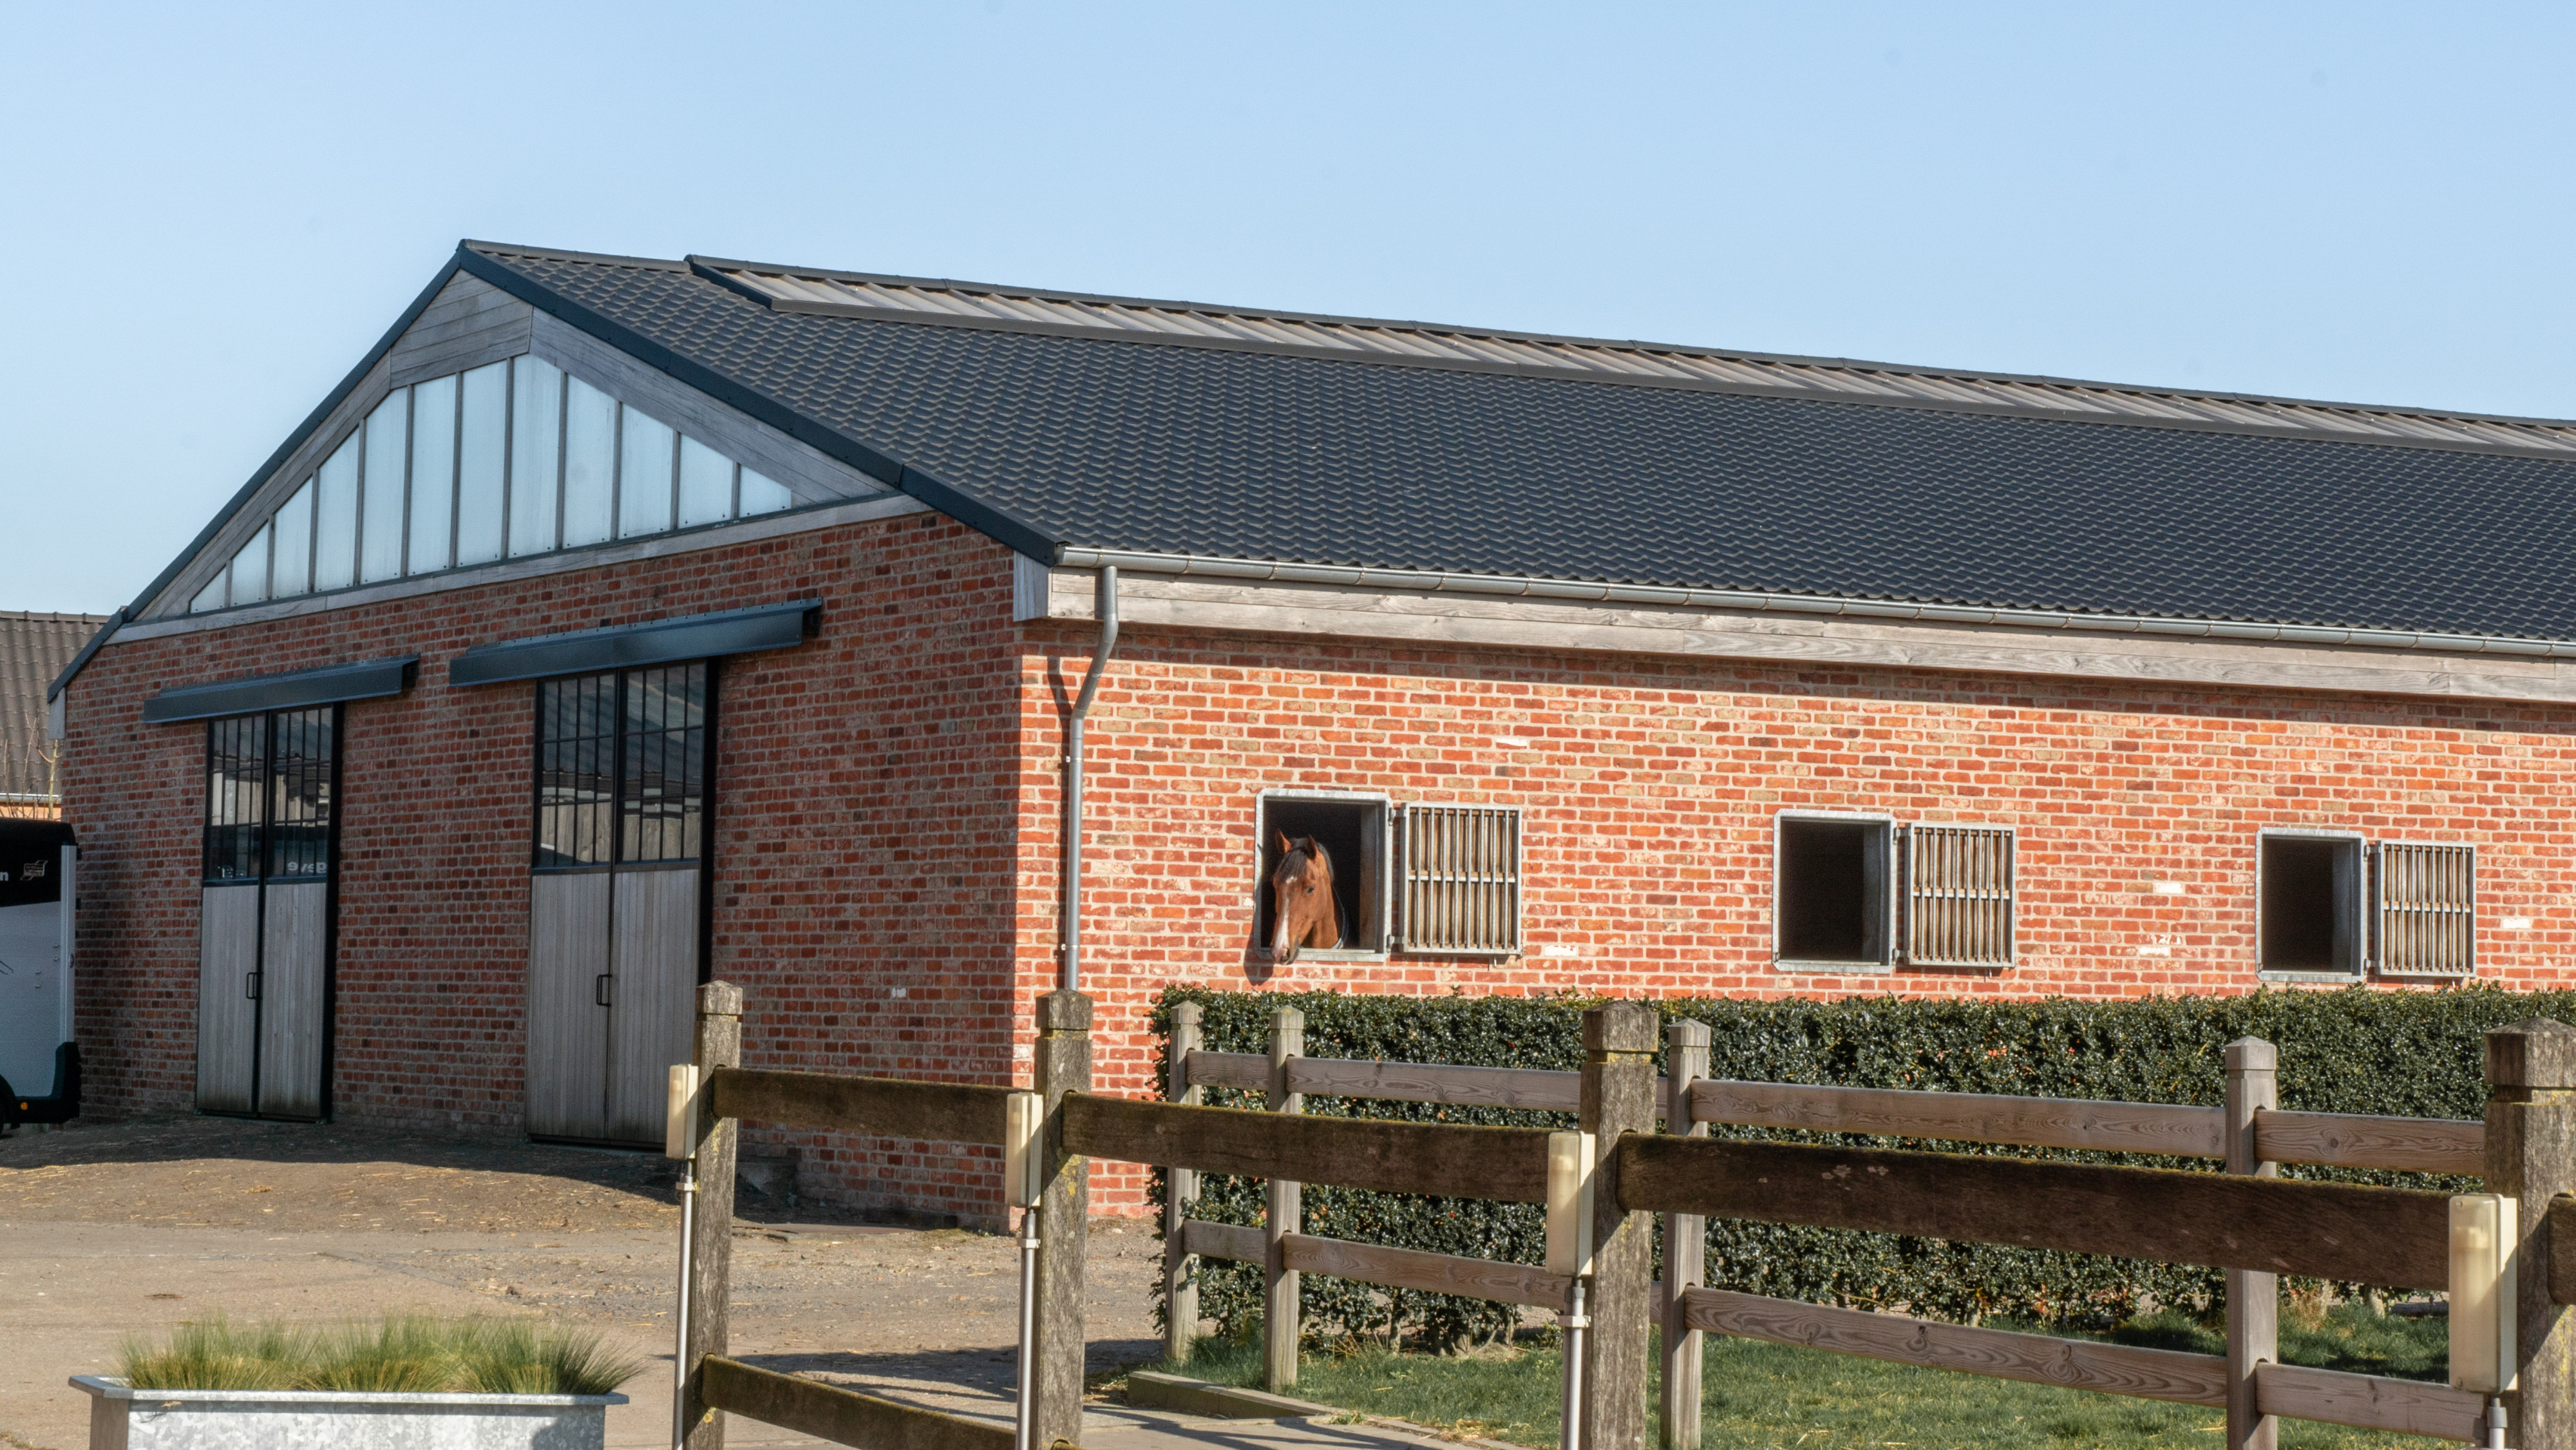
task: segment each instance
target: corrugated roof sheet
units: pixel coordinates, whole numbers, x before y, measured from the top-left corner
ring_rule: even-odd
[[[1073,330],[1556,372],[2024,410],[2044,414],[2084,414],[2576,454],[2576,424],[2548,420],[2502,419],[2431,410],[2370,407],[1909,367],[1838,359],[1799,358],[1662,344],[1555,337],[1372,319],[1333,318],[778,266],[692,257],[693,268],[785,310],[849,316],[885,315],[1039,325]]]
[[[478,273],[1040,556],[1080,548],[1996,608],[2576,642],[2576,461],[2352,439],[2232,432],[2131,418],[2081,424],[2045,415],[1885,406],[1852,393],[1756,394],[1602,385],[1561,375],[1411,366],[1366,353],[1144,346],[1013,322],[960,327],[777,309],[682,263],[577,256],[473,244]]]
[[[51,798],[56,790],[47,756],[45,691],[82,645],[107,621],[105,616],[0,611],[0,803],[24,802],[32,798]]]

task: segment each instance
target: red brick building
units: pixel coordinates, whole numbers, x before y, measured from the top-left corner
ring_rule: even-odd
[[[1149,1090],[1149,1000],[1172,981],[1426,993],[2141,995],[2299,984],[2563,983],[2572,940],[2576,426],[1189,306],[728,262],[607,258],[473,244],[54,689],[69,817],[84,845],[77,1014],[91,1106],[406,1121],[601,1143],[651,1139],[661,1065],[685,1056],[688,988],[714,974],[748,991],[747,1055],[771,1066],[1003,1081],[1025,1070],[1029,1000],[1060,980],[1066,721],[1100,641],[1099,578],[1113,567],[1120,631],[1088,722],[1081,988],[1099,997],[1104,1087]],[[884,1210],[990,1217],[991,1165],[947,1149],[778,1137],[809,1193]],[[1283,834],[1316,839],[1334,863],[1343,945],[1275,959],[1262,887]],[[1111,1212],[1142,1202],[1126,1176],[1095,1186]]]

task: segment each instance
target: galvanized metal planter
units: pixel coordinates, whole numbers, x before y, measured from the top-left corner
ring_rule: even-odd
[[[72,1376],[71,1385],[92,1396],[90,1450],[335,1450],[362,1445],[370,1450],[602,1450],[607,1406],[627,1402],[623,1394],[579,1395],[180,1390],[132,1390],[116,1377]]]

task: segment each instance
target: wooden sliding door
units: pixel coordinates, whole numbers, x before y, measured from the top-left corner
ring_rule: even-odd
[[[327,1114],[338,770],[336,706],[218,718],[208,724],[208,787],[202,892],[198,1010],[197,1103],[200,1111],[311,1120]]]
[[[699,661],[547,680],[538,683],[535,836],[532,862],[527,1099],[529,1132],[538,1137],[637,1145],[661,1141],[666,1068],[690,1057],[691,1007],[703,957],[704,854],[709,803],[707,757],[713,714],[712,667]]]

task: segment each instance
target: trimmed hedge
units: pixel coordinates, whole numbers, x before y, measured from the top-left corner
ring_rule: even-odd
[[[1670,1000],[1654,1004],[1666,1019],[1693,1018],[1712,1026],[1711,1076],[1752,1080],[2213,1105],[2223,1100],[2223,1044],[2242,1035],[2265,1038],[2280,1047],[2279,1095],[2285,1109],[2471,1119],[2483,1115],[2483,1034],[2531,1016],[2576,1021],[2576,992],[2520,994],[2473,986],[2437,992],[2262,992],[2240,996],[1992,1003],[1948,999]],[[2222,1291],[2221,1272],[2066,1253],[1720,1220],[1708,1228],[1710,1284],[1814,1302],[1881,1307],[1970,1322],[1997,1313],[2082,1324],[2120,1318],[2147,1301],[2207,1309]],[[1161,994],[1154,1013],[1159,1063],[1167,1059],[1171,1008],[1184,1000],[1203,1004],[1203,1045],[1212,1051],[1263,1052],[1271,1010],[1294,1005],[1305,1013],[1305,1052],[1318,1057],[1561,1069],[1579,1067],[1582,1000],[1234,992],[1175,986]],[[1460,1255],[1533,1263],[1543,1260],[1543,1217],[1537,1207],[1306,1186],[1306,1232]],[[1307,1335],[1317,1339],[1402,1334],[1440,1345],[1509,1331],[1517,1308],[1306,1275],[1302,1287]],[[1569,1127],[1569,1115],[1309,1096],[1309,1114]],[[1201,1310],[1229,1333],[1246,1332],[1261,1313],[1257,1266],[1203,1262]],[[1206,1174],[1193,1217],[1247,1226],[1262,1221],[1262,1181]],[[1893,1146],[2214,1169],[2200,1160],[1900,1140]],[[2468,1191],[2474,1182],[2430,1175],[2287,1168],[2294,1175]],[[1720,1136],[1889,1145],[1890,1140],[1712,1126]],[[1209,1101],[1258,1107],[1258,1095],[1207,1088]]]

